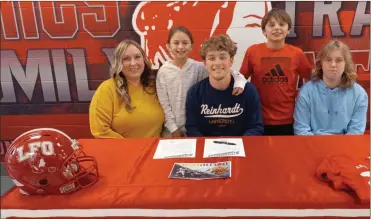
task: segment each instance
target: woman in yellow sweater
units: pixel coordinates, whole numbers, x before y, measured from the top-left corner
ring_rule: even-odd
[[[131,40],[124,40],[115,48],[113,60],[110,72],[111,78],[103,82],[96,91],[92,99],[89,110],[90,129],[94,137],[99,138],[123,138],[146,137],[159,137],[164,123],[164,114],[156,94],[155,81],[151,69],[151,64],[139,44]]]

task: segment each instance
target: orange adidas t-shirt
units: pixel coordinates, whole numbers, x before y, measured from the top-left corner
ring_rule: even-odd
[[[283,48],[276,50],[268,48],[265,42],[249,47],[245,55],[240,71],[247,78],[251,76],[251,81],[256,87],[260,96],[262,111],[264,125],[279,125],[290,124],[294,122],[293,116],[295,104],[295,100],[297,93],[297,87],[299,80],[299,76],[303,78],[309,78],[312,71],[312,67],[301,49],[286,43]]]

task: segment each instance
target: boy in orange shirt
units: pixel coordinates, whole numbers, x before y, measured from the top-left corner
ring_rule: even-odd
[[[293,124],[294,121],[293,116],[295,104],[295,100],[297,93],[297,87],[299,76],[307,79],[311,76],[312,67],[306,58],[302,50],[299,48],[285,43],[285,39],[291,27],[292,22],[289,16],[284,10],[278,9],[272,9],[263,17],[261,25],[263,33],[267,38],[267,43],[256,44],[249,47],[245,55],[240,71],[247,78],[251,76],[251,81],[256,87],[260,96],[261,102],[262,112],[264,127],[264,135],[294,135]]]

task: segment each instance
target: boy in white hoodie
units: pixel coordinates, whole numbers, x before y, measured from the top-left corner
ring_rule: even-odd
[[[174,59],[165,63],[158,71],[156,82],[157,95],[165,114],[165,128],[162,135],[164,137],[172,136],[173,137],[181,137],[185,136],[185,105],[187,93],[191,86],[208,77],[209,74],[203,63],[187,57],[192,50],[193,37],[190,31],[186,28],[182,26],[171,28],[168,38],[167,47]],[[247,81],[241,73],[231,70],[232,75],[235,80],[233,94],[238,95],[242,93]]]

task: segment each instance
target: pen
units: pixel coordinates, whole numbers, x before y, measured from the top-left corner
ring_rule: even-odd
[[[213,141],[213,143],[220,144],[234,145],[235,145],[237,144],[229,142],[223,141]]]

